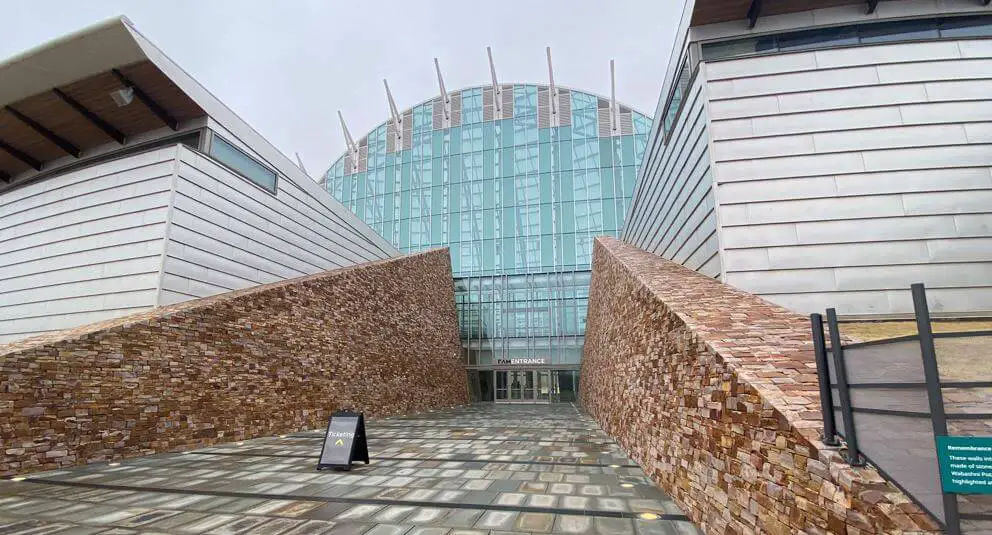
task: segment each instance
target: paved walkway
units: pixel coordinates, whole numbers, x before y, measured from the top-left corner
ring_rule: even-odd
[[[0,535],[175,533],[179,534],[336,535],[450,535],[506,532],[640,534],[693,534],[698,533],[664,492],[657,488],[596,424],[570,404],[501,406],[481,405],[367,423],[371,465],[358,464],[350,471],[314,470],[323,432],[306,432],[213,447],[180,454],[162,454],[126,461],[30,475],[25,481],[0,481]]]

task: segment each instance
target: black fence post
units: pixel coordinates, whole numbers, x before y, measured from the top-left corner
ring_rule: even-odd
[[[838,446],[839,442],[836,436],[836,426],[829,372],[829,365],[827,357],[822,315],[815,313],[810,315],[817,373],[818,377],[820,398],[824,428],[822,440],[826,446]]]
[[[945,409],[940,382],[934,340],[924,285],[919,282],[911,285],[915,316],[917,324],[931,419],[936,449],[936,437],[948,435]],[[941,487],[943,501],[946,530],[949,535],[960,535],[961,530],[957,499],[956,494],[944,492]]]
[[[831,308],[826,310],[831,342],[831,351],[833,355],[837,382],[838,394],[844,426],[844,437],[847,444],[847,461],[852,466],[864,466],[864,461],[858,448],[857,433],[854,424],[854,417],[851,403],[840,333],[835,309]]]

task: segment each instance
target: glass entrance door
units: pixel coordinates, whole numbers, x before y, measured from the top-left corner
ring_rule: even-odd
[[[495,402],[550,402],[552,390],[551,385],[551,373],[547,371],[495,371]]]
[[[538,371],[534,372],[536,380],[535,394],[538,401],[551,402],[551,390],[550,377],[551,373],[548,371]]]

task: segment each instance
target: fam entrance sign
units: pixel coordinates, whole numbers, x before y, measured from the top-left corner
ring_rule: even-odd
[[[548,358],[544,357],[532,357],[530,358],[500,358],[496,360],[496,365],[507,366],[517,366],[540,365],[548,365]]]
[[[937,436],[937,451],[940,468],[942,488],[945,492],[965,494],[992,494],[992,437],[941,436]]]
[[[354,461],[362,461],[369,465],[369,459],[363,414],[347,411],[339,411],[330,416],[323,446],[317,467],[318,471],[325,468],[339,468],[349,471]]]

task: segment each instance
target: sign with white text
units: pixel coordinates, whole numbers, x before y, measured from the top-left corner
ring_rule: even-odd
[[[937,436],[937,450],[941,476],[941,484],[945,492],[965,494],[992,494],[992,437]]]
[[[360,460],[369,465],[369,459],[363,414],[343,411],[332,414],[329,421],[317,469],[330,468],[342,468],[346,470],[350,470],[352,462]]]
[[[513,365],[517,366],[536,365],[544,365],[548,364],[548,359],[545,357],[532,357],[530,358],[501,358],[496,361],[497,365]]]

